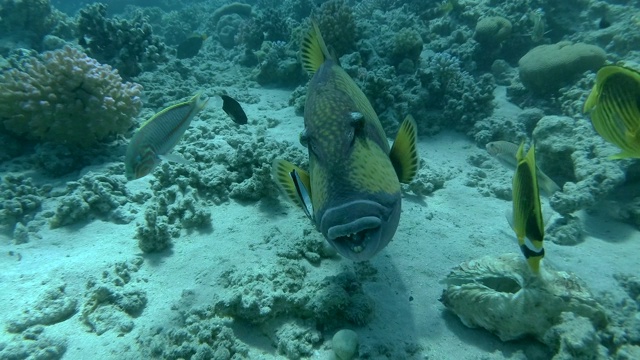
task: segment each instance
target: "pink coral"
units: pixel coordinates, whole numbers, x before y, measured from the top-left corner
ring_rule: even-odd
[[[13,68],[0,75],[0,119],[5,129],[17,135],[28,138],[84,147],[92,145],[111,134],[123,133],[132,126],[134,117],[138,114],[142,105],[140,97],[142,87],[136,83],[123,82],[118,72],[107,65],[101,64],[75,48],[67,46],[58,50],[45,53],[38,57],[28,59],[21,68]]]

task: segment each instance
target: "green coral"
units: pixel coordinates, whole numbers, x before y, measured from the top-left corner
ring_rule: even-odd
[[[55,25],[55,18],[53,10],[49,0],[0,0],[0,34],[4,35],[14,32],[20,32],[23,37],[25,36],[33,41],[38,41],[51,32]]]
[[[146,70],[153,70],[157,64],[166,60],[165,51],[165,45],[153,34],[151,26],[141,12],[137,12],[132,20],[111,19],[107,17],[107,8],[105,4],[98,3],[90,5],[80,10],[78,21],[78,30],[79,44],[88,50],[90,55],[102,62],[113,66],[125,77],[135,76]]]
[[[338,57],[339,56],[352,52],[355,48],[357,37],[357,30],[355,18],[352,9],[348,6],[344,0],[331,0],[323,3],[315,17],[323,37],[326,44],[334,49]]]
[[[508,19],[500,16],[494,16],[490,17],[486,17],[478,21],[476,25],[474,36],[475,39],[482,44],[489,45],[497,45],[504,41],[511,35],[512,25]]]
[[[407,60],[412,63],[408,65],[412,68],[415,67],[418,63],[424,44],[419,32],[411,28],[404,28],[394,36],[393,47],[391,53],[391,59],[394,65],[398,65]]]

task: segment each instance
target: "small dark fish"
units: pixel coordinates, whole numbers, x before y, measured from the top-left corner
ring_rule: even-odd
[[[177,58],[180,59],[191,58],[197,55],[203,44],[204,40],[206,40],[207,36],[203,34],[204,35],[193,35],[189,37],[180,44],[177,49]]]
[[[600,29],[604,29],[610,27],[611,25],[611,23],[606,16],[602,16],[598,24],[598,25]]]
[[[219,95],[223,101],[223,105],[222,109],[231,117],[234,122],[241,125],[246,124],[248,120],[246,115],[240,104],[234,99],[226,95],[221,94]]]

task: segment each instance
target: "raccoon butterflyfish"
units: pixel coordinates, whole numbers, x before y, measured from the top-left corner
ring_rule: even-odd
[[[487,152],[499,161],[504,166],[509,169],[514,170],[517,165],[516,155],[518,150],[518,145],[507,141],[495,141],[487,144],[486,147]],[[539,167],[536,167],[537,180],[540,188],[547,196],[551,196],[554,193],[561,190],[559,186],[550,178],[545,173],[541,171]]]
[[[519,243],[520,248],[532,271],[537,274],[540,268],[540,263],[545,254],[543,246],[544,230],[544,221],[542,215],[536,172],[535,155],[535,148],[533,144],[527,153],[526,158],[524,155],[524,143],[522,143],[518,149],[516,154],[517,164],[513,180],[512,190],[513,192],[513,228]]]
[[[619,147],[623,151],[609,157],[613,159],[632,158],[640,158],[640,73],[632,69],[614,65],[601,67],[596,76],[596,82],[583,107],[583,111],[589,114],[595,130],[607,141]]]
[[[308,150],[310,168],[306,171],[287,161],[276,159],[273,165],[273,177],[288,198],[301,207],[332,246],[343,256],[355,261],[368,260],[384,248],[394,236],[398,225],[401,211],[401,182],[408,183],[415,177],[419,162],[416,146],[417,134],[415,121],[410,115],[404,120],[391,149],[378,117],[367,98],[351,78],[328,52],[317,25],[313,23],[311,29],[303,40],[301,57],[304,67],[312,77],[308,86],[304,115],[304,129],[300,137],[301,142]]]
[[[178,157],[167,155],[178,142],[190,124],[194,116],[206,105],[208,98],[202,99],[201,94],[197,94],[188,101],[170,106],[156,114],[144,123],[133,136],[127,148],[125,159],[125,174],[128,180],[138,179],[150,173],[163,158],[168,160],[181,161]]]
[[[198,54],[204,42],[208,37],[204,34],[195,34],[190,36],[178,45],[176,57],[179,59],[192,58]]]

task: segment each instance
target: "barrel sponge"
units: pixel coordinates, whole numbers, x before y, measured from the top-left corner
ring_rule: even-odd
[[[526,88],[535,93],[542,94],[556,91],[572,79],[588,70],[596,70],[603,65],[606,59],[606,52],[598,46],[581,43],[574,43],[563,41],[555,44],[538,46],[532,49],[519,60],[519,76]]]
[[[9,69],[0,75],[0,122],[5,130],[21,137],[31,139],[83,147],[91,146],[111,134],[125,133],[132,125],[134,117],[138,114],[142,105],[140,97],[142,87],[136,83],[123,82],[117,71],[106,65],[101,64],[75,48],[65,46],[64,48],[28,58],[21,66]]]
[[[474,39],[482,44],[491,45],[496,45],[507,39],[511,35],[512,25],[508,19],[498,16],[493,16],[491,17],[486,17],[478,21],[475,28]]]

